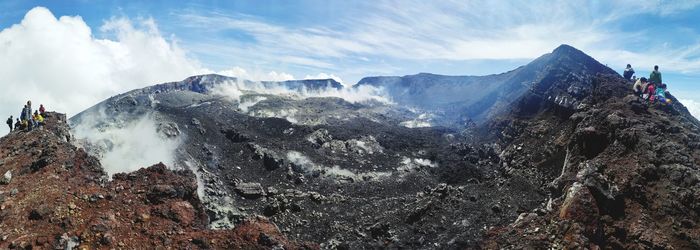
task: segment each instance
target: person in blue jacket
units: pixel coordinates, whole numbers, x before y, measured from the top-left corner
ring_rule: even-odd
[[[632,78],[635,72],[631,65],[629,64],[628,63],[626,68],[623,74],[624,78],[628,80],[628,81],[632,80]]]

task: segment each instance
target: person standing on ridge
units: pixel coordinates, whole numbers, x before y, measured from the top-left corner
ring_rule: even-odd
[[[44,104],[40,104],[39,110],[39,114],[43,117],[45,116],[45,109],[43,105]]]
[[[26,108],[27,107],[26,113],[27,121],[27,127],[28,131],[31,131],[36,124],[33,118],[31,104],[32,104],[30,100],[27,102]]]
[[[23,124],[28,118],[27,115],[27,109],[28,109],[26,105],[25,104],[21,112],[20,117],[20,118]]]
[[[662,83],[662,78],[661,74],[658,69],[659,68],[658,65],[655,65],[654,68],[654,72],[653,70],[650,74],[649,81],[652,83],[657,85]]]
[[[628,81],[632,80],[632,76],[633,76],[635,72],[631,65],[629,64],[628,63],[626,68],[623,74],[624,78],[628,80]]]
[[[13,130],[13,116],[10,116],[6,122],[6,123],[9,127],[10,128],[10,132],[14,131]]]

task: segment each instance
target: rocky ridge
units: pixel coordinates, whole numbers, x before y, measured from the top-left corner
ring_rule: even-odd
[[[103,171],[98,160],[70,144],[70,137],[65,115],[57,113],[48,113],[46,129],[36,129],[30,132],[16,131],[0,139],[0,172],[5,173],[0,185],[0,248],[7,249],[132,249],[143,248],[166,249],[232,249],[317,248],[317,245],[290,241],[280,233],[279,229],[266,218],[253,216],[242,219],[235,229],[225,230],[208,230],[205,211],[197,195],[197,186],[194,174],[189,171],[172,171],[160,164],[126,174],[116,174],[111,181]]]
[[[524,176],[528,181],[549,193],[550,200],[533,210],[523,213],[510,225],[491,229],[483,243],[485,248],[496,249],[542,248],[591,249],[700,249],[699,213],[700,189],[700,124],[672,95],[673,105],[650,104],[631,94],[631,84],[615,74],[593,76],[586,94],[569,100],[577,105],[561,105],[560,98],[547,98],[562,89],[555,84],[541,89],[537,96],[549,102],[539,102],[536,109],[527,109],[528,97],[524,97],[515,110],[486,126],[499,133],[491,133],[505,148],[500,155],[504,176]]]

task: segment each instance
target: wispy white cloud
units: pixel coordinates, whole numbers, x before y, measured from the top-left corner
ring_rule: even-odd
[[[327,62],[323,60],[321,60],[305,57],[302,55],[298,55],[300,56],[284,56],[276,57],[280,62],[285,63],[297,64],[299,65],[310,66],[318,68],[327,69],[331,69],[336,68],[336,66],[329,62]]]
[[[597,58],[602,58],[607,62],[616,65],[623,65],[630,63],[637,65],[646,65],[650,72],[653,65],[661,65],[662,70],[669,70],[685,74],[700,72],[700,44],[697,45],[685,46],[675,48],[667,47],[651,48],[647,51],[643,52],[630,51],[623,48],[618,49],[600,50],[593,49],[590,53]]]
[[[475,60],[531,59],[549,51],[564,42],[599,56],[602,61],[620,62],[620,54],[625,55],[630,59],[640,59],[642,53],[630,51],[625,45],[628,40],[641,40],[646,33],[642,31],[622,31],[611,28],[623,18],[641,14],[666,16],[697,7],[700,1],[622,1],[604,2],[574,1],[442,1],[438,2],[414,1],[374,1],[370,3],[358,3],[356,8],[341,11],[336,20],[327,20],[310,27],[298,27],[266,21],[254,16],[216,12],[206,13],[187,12],[178,14],[184,26],[237,31],[252,36],[252,41],[241,42],[241,47],[252,48],[259,54],[275,55],[268,58],[282,63],[303,65],[309,67],[338,70],[343,66],[337,60],[356,60],[355,66],[371,58],[393,58],[397,60],[445,60],[452,61]],[[687,47],[671,53],[677,60],[665,65],[665,69],[681,71],[698,71],[697,48]],[[668,58],[668,53],[660,50],[649,57]]]
[[[648,13],[663,16],[667,16],[695,8],[700,5],[700,1],[696,0],[666,0],[646,1],[624,0],[619,0],[617,1],[610,1],[616,5],[614,6],[626,11],[615,12],[619,15],[630,15],[642,13]]]

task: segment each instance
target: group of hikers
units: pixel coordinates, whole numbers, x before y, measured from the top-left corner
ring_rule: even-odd
[[[667,93],[667,85],[663,83],[662,78],[658,65],[655,65],[653,70],[650,74],[649,78],[642,77],[638,79],[634,75],[635,71],[629,63],[627,66],[622,76],[629,81],[634,82],[633,86],[633,90],[636,95],[646,101],[650,104],[653,104],[657,102],[663,104],[670,104],[671,100],[666,97]]]
[[[15,131],[31,131],[35,128],[41,129],[45,125],[44,121],[46,117],[46,111],[42,103],[37,111],[36,109],[32,114],[32,105],[31,101],[27,101],[22,110],[19,118],[17,118],[13,127],[13,116],[8,117],[6,124],[10,127],[10,132]]]

